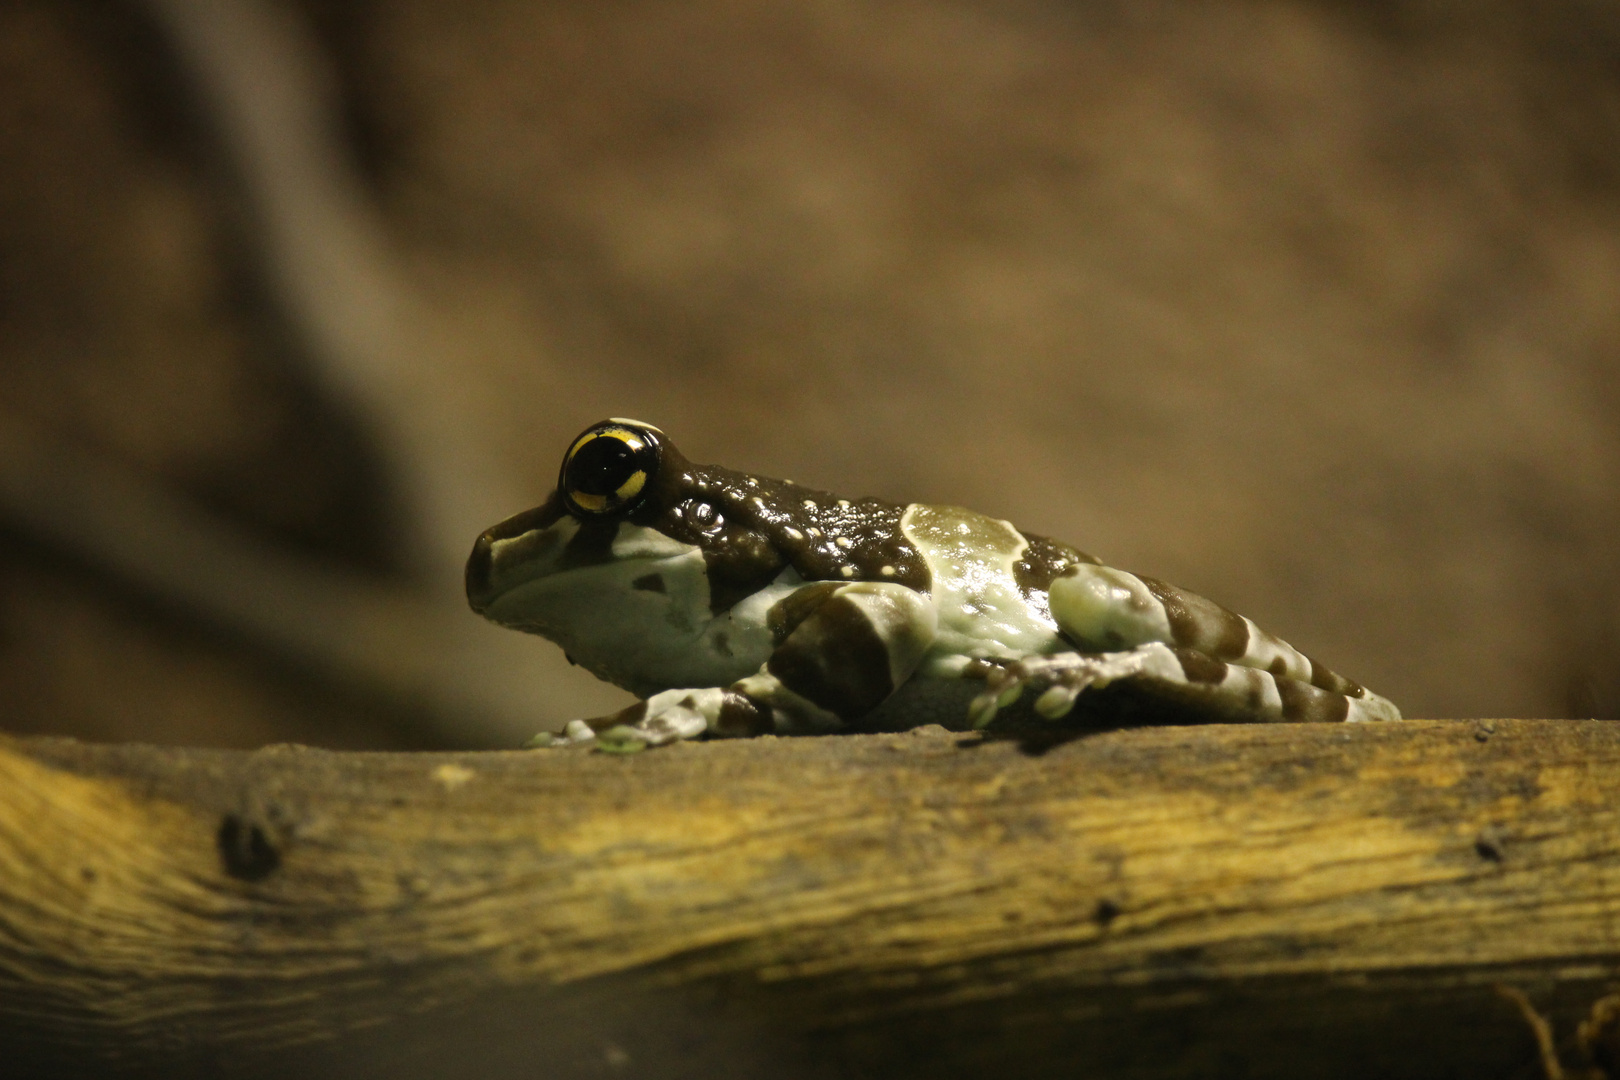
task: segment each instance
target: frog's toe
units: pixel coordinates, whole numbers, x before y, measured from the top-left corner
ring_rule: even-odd
[[[1020,671],[1021,664],[1013,664],[999,670],[987,680],[987,689],[972,700],[969,709],[969,718],[973,728],[982,728],[988,725],[1002,709],[1010,707],[1019,700],[1030,681],[1029,677]]]
[[[969,705],[968,718],[972,728],[983,728],[992,722],[1001,709],[1011,706],[1020,698],[1027,683],[1018,673],[1019,663],[1014,661],[981,659],[973,662],[965,673],[966,677],[984,679],[985,690],[973,698]]]
[[[541,732],[532,737],[523,744],[523,749],[561,749],[592,742],[596,739],[596,732],[586,721],[576,719],[568,721],[562,732]]]
[[[1061,684],[1050,687],[1039,696],[1034,703],[1034,710],[1042,717],[1049,720],[1061,719],[1069,713],[1078,697],[1080,689]]]
[[[975,697],[970,704],[968,716],[971,726],[975,729],[983,728],[993,721],[1000,707],[998,703],[998,695],[993,691],[987,691]]]

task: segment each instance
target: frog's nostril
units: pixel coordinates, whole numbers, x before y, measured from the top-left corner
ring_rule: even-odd
[[[465,585],[468,601],[473,610],[482,612],[489,598],[492,567],[492,542],[487,532],[478,538],[466,565],[465,576]]]

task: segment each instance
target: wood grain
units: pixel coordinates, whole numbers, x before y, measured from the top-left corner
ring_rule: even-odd
[[[1564,1031],[1620,974],[1620,727],[1606,722],[1506,721],[1129,729],[1038,747],[926,729],[907,734],[689,744],[626,758],[572,751],[445,754],[337,754],[284,745],[249,754],[0,738],[0,1036],[38,1068],[90,1062],[174,1075],[190,1070],[249,1075],[344,1062],[337,1075],[442,1075],[445,1061],[519,1075],[681,1075],[797,1075],[1294,1075],[1527,1076],[1537,1051],[1520,1017],[1489,988],[1500,981],[1526,989]]]

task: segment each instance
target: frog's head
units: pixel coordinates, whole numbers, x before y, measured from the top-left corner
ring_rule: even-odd
[[[563,459],[556,491],[540,506],[495,525],[478,538],[466,568],[466,594],[473,609],[496,623],[549,637],[593,673],[643,695],[673,686],[721,685],[756,670],[770,650],[765,610],[800,581],[761,513],[761,494],[782,505],[791,486],[688,462],[658,428],[634,420],[612,419],[593,425],[571,443]]]

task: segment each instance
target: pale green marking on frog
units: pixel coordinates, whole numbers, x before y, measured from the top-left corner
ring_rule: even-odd
[[[1029,547],[1026,538],[1010,523],[957,507],[910,504],[900,519],[901,531],[926,559],[933,581],[932,596],[939,614],[937,639],[929,657],[936,671],[961,670],[962,661],[982,658],[1009,659],[1058,651],[1062,646],[1057,624],[1023,595],[1016,582],[1014,566]]]
[[[1076,645],[1085,650],[1101,652],[1135,648],[1152,641],[1167,642],[1173,640],[1173,633],[1163,605],[1136,575],[1102,565],[1079,565],[1052,583],[1049,589],[1051,607],[1075,638]]]
[[[1081,694],[1120,683],[1133,694],[1131,709],[1146,722],[1390,721],[1401,716],[1391,703],[1328,670],[1242,616],[1167,583],[1104,566],[1062,543],[1028,535],[1006,522],[953,506],[846,499],[786,482],[686,462],[661,430],[620,418],[593,426],[568,445],[556,491],[546,503],[486,530],[469,558],[465,585],[472,608],[499,624],[549,637],[586,669],[646,698],[614,717],[572,722],[546,745],[596,744],[620,752],[702,735],[799,734],[927,723],[964,727],[988,724],[1028,686],[1042,687],[1034,711],[1053,720],[1069,714]]]

